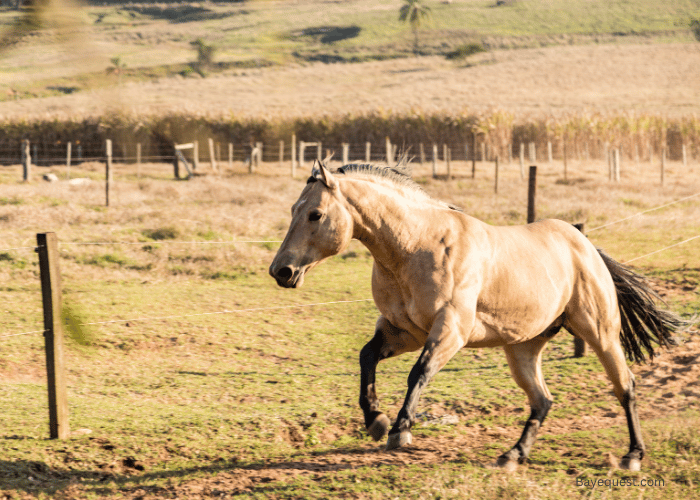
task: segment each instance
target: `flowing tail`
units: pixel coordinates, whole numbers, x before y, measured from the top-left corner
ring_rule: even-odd
[[[649,285],[645,278],[628,267],[616,261],[599,249],[597,249],[612,277],[616,288],[622,326],[620,336],[620,340],[629,360],[640,363],[646,362],[647,354],[651,360],[656,355],[652,341],[665,348],[676,345],[673,334],[688,328],[690,323],[674,313],[659,308],[656,303],[662,300],[659,296]]]

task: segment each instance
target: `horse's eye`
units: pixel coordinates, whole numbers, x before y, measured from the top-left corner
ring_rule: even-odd
[[[309,221],[313,222],[316,221],[320,220],[322,216],[322,213],[316,210],[315,210],[309,213]]]

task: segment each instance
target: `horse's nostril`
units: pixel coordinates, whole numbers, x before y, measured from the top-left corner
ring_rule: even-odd
[[[281,279],[288,279],[292,277],[293,273],[293,271],[288,267],[283,267],[277,271],[277,277]]]

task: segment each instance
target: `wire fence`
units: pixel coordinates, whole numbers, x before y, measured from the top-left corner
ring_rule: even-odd
[[[359,299],[323,302],[307,304],[300,304],[218,311],[180,315],[172,315],[156,317],[142,317],[127,319],[118,319],[95,322],[84,323],[79,326],[114,324],[115,323],[137,321],[153,321],[237,313],[267,311],[285,309],[355,303],[372,301],[373,299]],[[700,193],[695,194],[652,208],[638,212],[634,214],[590,229],[589,232],[599,230],[629,220],[638,216],[658,210],[698,197]],[[157,243],[178,244],[196,244],[209,245],[214,244],[283,243],[279,240],[253,239],[255,240],[211,241],[175,241],[171,240],[157,241]],[[95,241],[97,242],[61,242],[58,246],[95,246],[128,245],[145,245],[153,242]],[[664,251],[690,242],[700,238],[700,233],[684,240],[627,260],[622,263],[627,264]],[[47,330],[35,330],[31,331],[0,335],[0,338],[7,338],[45,332]],[[20,246],[0,249],[0,252],[31,249],[36,251],[39,246]]]
[[[476,144],[471,140],[428,140],[424,142],[394,143],[376,139],[362,143],[314,140],[309,142],[295,140],[240,143],[225,137],[203,140],[192,140],[196,147],[181,151],[188,161],[205,163],[250,162],[255,149],[259,148],[259,159],[264,162],[310,161],[314,158],[322,159],[332,152],[337,162],[346,155],[351,162],[375,162],[392,161],[402,153],[406,153],[417,162],[445,161],[448,153],[452,161],[492,161],[498,156],[503,161],[511,162],[521,157],[530,162],[547,162],[568,160],[607,160],[614,149],[608,142],[598,141],[589,147],[566,150],[562,141],[550,140],[543,144],[516,142],[498,145],[480,139]],[[104,139],[91,138],[66,142],[36,142],[29,145],[28,155],[24,145],[16,141],[0,145],[0,165],[18,165],[29,155],[32,166],[52,166],[70,163],[74,166],[91,162],[105,162],[107,158],[107,148]],[[122,163],[174,162],[174,143],[165,140],[140,142],[133,138],[112,138],[112,161]],[[629,162],[638,163],[660,161],[662,155],[666,155],[666,147],[658,151],[650,149],[628,148],[622,155]],[[694,148],[686,149],[684,144],[681,152],[667,158],[682,161],[684,165],[697,160],[698,152]],[[305,148],[305,159],[300,156]]]

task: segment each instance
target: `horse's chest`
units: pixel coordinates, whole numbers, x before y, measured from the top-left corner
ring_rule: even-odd
[[[401,284],[391,278],[377,279],[382,276],[374,276],[373,281],[373,293],[375,302],[381,314],[393,325],[404,330],[416,333],[425,333],[430,330],[431,319],[418,295],[411,287]]]

